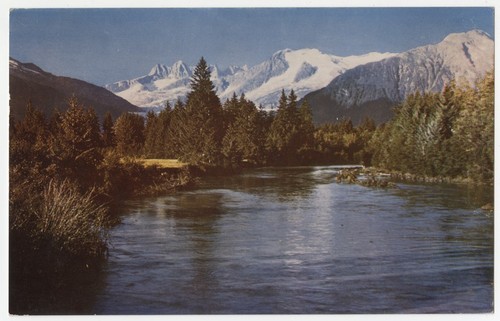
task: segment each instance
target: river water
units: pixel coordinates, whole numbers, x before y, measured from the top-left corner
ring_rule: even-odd
[[[494,200],[491,188],[471,188],[449,185],[413,185],[401,183],[391,190],[335,183],[336,167],[300,167],[249,170],[240,175],[203,179],[198,189],[167,196],[127,201],[122,208],[122,222],[111,231],[110,256],[92,305],[87,312],[99,314],[166,314],[355,313],[448,313],[491,312],[493,307],[493,214],[479,209],[483,205]]]

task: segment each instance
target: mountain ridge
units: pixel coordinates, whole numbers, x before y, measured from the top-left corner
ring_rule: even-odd
[[[211,65],[212,75],[212,80],[219,96],[222,100],[229,99],[234,93],[238,95],[244,92],[247,98],[267,107],[275,105],[278,99],[282,89],[289,90],[294,89],[299,98],[311,91],[325,86],[335,77],[346,70],[358,64],[382,59],[395,55],[391,53],[370,53],[359,56],[340,57],[323,53],[317,49],[309,48],[294,50],[287,48],[276,52],[268,59],[252,67],[244,66],[231,66],[225,69],[221,69],[215,65]],[[104,86],[109,90],[141,107],[161,107],[167,100],[171,102],[178,99],[183,99],[189,91],[189,79],[195,66],[188,66],[184,68],[187,72],[180,75],[174,75],[170,72],[156,72],[156,70],[173,70],[179,60],[170,67],[160,64],[155,65],[148,75],[139,77],[129,80],[123,80]],[[161,76],[156,78],[152,77],[153,74]]]
[[[479,78],[483,76],[494,68],[494,40],[486,33],[479,30],[473,30],[468,32],[451,34],[446,37],[440,43],[418,47],[381,61],[360,65],[333,79],[325,88],[309,93],[305,97],[312,107],[315,123],[335,121],[339,118],[349,117],[357,124],[365,117],[371,117],[370,112],[376,113],[378,117],[372,117],[379,123],[384,122],[392,117],[392,107],[404,100],[408,95],[417,91],[424,92],[440,92],[444,86],[454,80],[460,83],[472,84]],[[372,107],[367,109],[368,104]]]
[[[50,115],[53,111],[56,108],[62,111],[66,109],[68,100],[74,95],[84,106],[93,107],[97,115],[102,118],[106,112],[110,112],[115,118],[124,112],[139,112],[141,109],[122,98],[115,95],[104,88],[78,79],[68,77],[58,76],[44,70],[32,63],[23,63],[13,58],[9,58],[9,72],[10,114],[16,118],[22,118],[30,101],[33,106],[40,108],[46,115]]]

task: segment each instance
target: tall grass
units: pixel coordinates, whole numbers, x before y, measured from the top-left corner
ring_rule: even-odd
[[[96,194],[93,189],[81,194],[76,185],[67,180],[62,181],[50,180],[39,196],[27,195],[25,200],[19,201],[12,198],[14,194],[18,198],[23,197],[19,192],[11,194],[11,203],[16,203],[18,206],[11,206],[11,216],[15,218],[11,223],[11,231],[25,238],[24,242],[32,243],[40,251],[46,251],[48,256],[56,254],[64,254],[69,256],[78,257],[96,258],[101,257],[105,254],[107,246],[107,208],[103,205],[99,205],[95,200]]]
[[[53,313],[58,311],[59,307],[69,309],[60,311],[73,312],[68,304],[75,300],[75,295],[68,293],[67,289],[78,288],[83,289],[97,275],[107,254],[107,208],[95,199],[97,195],[94,191],[80,192],[78,185],[67,180],[49,180],[39,189],[40,185],[31,183],[26,180],[24,184],[15,184],[10,187],[9,280],[9,312],[16,314],[26,314]]]
[[[74,185],[65,180],[61,182],[51,181],[45,189],[42,195],[42,201],[40,205],[39,210],[34,213],[37,221],[36,229],[34,232],[44,239],[49,239],[53,245],[64,252],[76,255],[93,256],[99,256],[103,254],[106,248],[107,237],[106,230],[106,216],[107,210],[105,206],[96,204],[94,200],[95,195],[94,190],[81,194]]]

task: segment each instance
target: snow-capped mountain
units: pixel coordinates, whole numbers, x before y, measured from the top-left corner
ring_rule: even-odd
[[[313,114],[316,122],[334,121],[339,118],[349,117],[357,122],[367,115],[379,122],[387,121],[392,115],[392,107],[411,93],[417,91],[441,91],[444,85],[454,79],[471,83],[494,67],[494,40],[487,34],[476,29],[465,33],[450,34],[440,43],[420,47],[401,53],[371,53],[359,56],[340,57],[324,53],[316,49],[282,50],[275,53],[268,59],[250,68],[234,66],[224,69],[211,65],[212,78],[219,97],[224,101],[234,95],[244,93],[247,98],[264,107],[271,107],[276,104],[283,89],[288,92],[293,89],[299,99],[305,97],[313,109]],[[179,61],[170,66],[159,64],[153,67],[147,75],[130,80],[120,81],[106,86],[107,89],[134,104],[143,107],[161,107],[168,101],[172,102],[180,98],[185,98],[190,89],[190,78],[195,68]]]
[[[130,80],[125,80],[104,86],[105,88],[125,99],[141,107],[158,107],[164,105],[167,100],[175,100],[186,96],[189,91],[190,78],[194,68],[191,66],[187,66],[183,61],[177,61],[171,66],[166,66],[162,64],[158,64],[153,67],[147,75]]]
[[[325,54],[316,49],[304,49],[296,50],[286,49],[277,52],[269,59],[245,71],[234,74],[226,79],[229,84],[225,90],[219,94],[222,99],[230,98],[234,93],[239,94],[244,93],[247,98],[258,104],[268,106],[276,104],[283,88],[287,91],[293,89],[299,98],[312,91],[324,87],[333,79],[347,70],[360,64],[380,60],[395,55],[390,53],[372,53],[361,56],[341,57]]]
[[[218,94],[222,101],[230,97],[235,93],[239,95],[243,93],[257,104],[271,106],[277,103],[282,89],[289,90],[293,88],[299,98],[310,92],[324,87],[333,79],[347,70],[358,65],[391,57],[395,55],[391,53],[371,53],[360,56],[341,57],[325,54],[316,49],[305,49],[297,50],[285,49],[277,52],[269,59],[251,68],[246,66],[240,67],[234,65],[222,70],[217,66],[211,65],[212,78]],[[181,60],[170,66],[159,64],[155,65],[147,75],[130,80],[125,80],[104,86],[109,90],[121,97],[141,107],[162,107],[167,100],[171,102],[180,98],[184,98],[190,90],[190,78],[195,67],[186,65]]]
[[[477,79],[494,68],[494,42],[488,34],[478,30],[473,30],[468,32],[451,34],[438,44],[419,47],[383,60],[358,66],[349,70],[332,80],[330,84],[321,90],[309,93],[305,97],[313,108],[314,117],[317,122],[332,121],[342,117],[349,117],[357,122],[367,115],[380,122],[388,120],[392,115],[392,107],[403,100],[411,93],[416,91],[425,92],[438,92],[454,78],[458,83],[464,82],[471,84]]]

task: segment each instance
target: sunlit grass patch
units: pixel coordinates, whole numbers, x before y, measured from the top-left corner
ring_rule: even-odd
[[[142,159],[138,160],[146,167],[151,166],[157,166],[161,168],[180,168],[185,167],[189,164],[180,161],[176,159]]]

